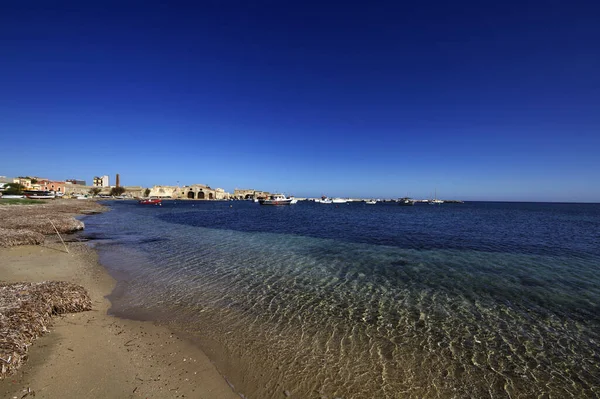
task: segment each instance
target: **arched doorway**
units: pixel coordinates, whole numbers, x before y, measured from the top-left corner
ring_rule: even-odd
[[[209,198],[210,200],[214,199],[213,194],[214,193],[209,193]]]
[[[199,191],[198,194],[198,199],[205,199],[205,193],[203,191]]]
[[[187,198],[190,199],[194,199],[195,197],[195,193],[193,191],[189,191],[187,195]]]

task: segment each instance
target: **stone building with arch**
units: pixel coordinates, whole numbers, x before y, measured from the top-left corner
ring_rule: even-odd
[[[235,188],[233,197],[236,199],[244,200],[251,199],[264,198],[268,198],[271,194],[268,192],[251,189],[239,189]]]
[[[214,189],[209,186],[200,184],[192,184],[194,185],[184,186],[180,189],[181,198],[196,200],[226,200],[230,199],[230,194],[219,188]]]

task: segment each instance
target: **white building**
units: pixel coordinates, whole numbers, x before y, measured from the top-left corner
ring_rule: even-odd
[[[94,177],[93,182],[93,186],[98,187],[109,187],[109,176],[107,175],[103,175],[105,176],[98,177]]]

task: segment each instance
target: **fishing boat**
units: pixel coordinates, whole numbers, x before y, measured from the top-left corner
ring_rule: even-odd
[[[332,200],[326,196],[323,195],[320,199],[315,199],[315,202],[320,203],[327,204],[331,204],[332,202]]]
[[[377,201],[375,200],[369,200],[365,202],[365,203],[369,205],[373,205],[377,203]]]
[[[259,202],[260,205],[290,205],[297,202],[293,197],[286,197],[285,195],[281,194],[274,194],[265,199],[260,199]]]
[[[24,191],[24,194],[26,198],[33,199],[53,199],[57,196],[52,192],[48,191]]]
[[[143,199],[139,201],[139,204],[150,205],[156,205],[161,206],[162,204],[162,200],[158,198],[151,198],[147,199]]]

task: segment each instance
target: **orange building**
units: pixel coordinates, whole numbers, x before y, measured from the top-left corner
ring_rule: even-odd
[[[37,181],[40,186],[40,190],[45,191],[53,191],[56,193],[65,193],[66,186],[66,182],[62,181],[56,181],[45,180],[41,181]]]

